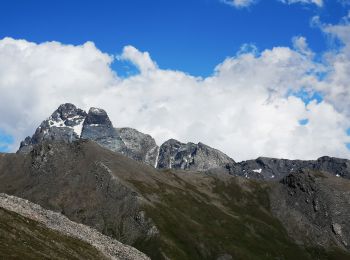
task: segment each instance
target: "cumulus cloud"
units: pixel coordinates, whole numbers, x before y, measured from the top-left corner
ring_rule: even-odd
[[[223,0],[223,2],[232,6],[236,8],[244,8],[256,3],[258,1],[254,0]]]
[[[241,8],[245,8],[257,3],[259,1],[255,0],[221,0],[225,3],[239,9]],[[323,0],[277,0],[285,4],[297,4],[295,3],[304,4],[314,4],[319,7],[322,7],[324,3],[323,4]],[[339,0],[343,5],[348,4],[350,0]]]
[[[324,6],[323,5],[323,0],[278,0],[281,2],[287,4],[293,4],[297,3],[306,4],[314,4],[320,7]]]
[[[121,60],[127,60],[131,62],[138,68],[142,75],[143,74],[148,73],[148,72],[156,70],[158,67],[156,63],[152,60],[148,52],[141,52],[134,47],[132,46],[125,46],[123,49],[122,56],[121,54],[118,58]]]
[[[347,24],[342,24],[337,27],[323,25],[322,30],[344,42],[343,48],[325,53],[324,62],[320,63],[313,60],[313,53],[308,46],[305,38],[297,37],[293,39],[294,48],[280,47],[259,51],[252,45],[243,46],[234,57],[229,57],[217,66],[211,76],[205,78],[195,77],[184,72],[160,69],[147,52],[142,52],[131,46],[126,46],[114,62],[119,62],[120,59],[130,61],[140,70],[139,74],[124,78],[118,77],[110,67],[114,59],[109,55],[102,52],[91,42],[78,46],[66,45],[56,42],[35,43],[7,38],[0,41],[0,110],[4,111],[0,123],[0,129],[14,137],[13,151],[17,149],[20,140],[33,133],[38,124],[62,103],[71,102],[84,109],[94,106],[106,109],[116,127],[130,126],[152,135],[159,144],[170,138],[175,138],[181,141],[203,142],[223,151],[236,160],[255,158],[259,156],[311,159],[326,155],[350,158],[350,152],[345,145],[350,139],[346,132],[349,127],[350,110],[344,96],[349,97],[350,56],[348,51]],[[309,94],[319,92],[325,97],[322,102],[312,100],[306,104],[298,94],[301,90]],[[301,125],[300,120],[308,119],[307,125]]]
[[[350,69],[350,14],[346,17],[344,17],[341,23],[336,25],[326,24],[321,23],[318,17],[314,18],[315,23],[335,44],[336,47],[340,44],[341,48],[336,48],[327,52],[324,56],[326,67],[328,68],[328,72],[325,76],[324,80],[315,86],[317,88],[325,94],[325,99],[334,105],[338,111],[340,111],[350,117],[350,85],[349,81]]]

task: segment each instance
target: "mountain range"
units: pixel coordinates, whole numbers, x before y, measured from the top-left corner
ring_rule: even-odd
[[[21,142],[19,150],[14,154],[0,154],[0,192],[4,193],[3,197],[10,196],[12,204],[23,203],[23,198],[40,207],[39,213],[46,210],[92,229],[100,234],[136,248],[130,256],[111,256],[117,259],[146,259],[146,255],[152,259],[215,259],[219,260],[244,259],[350,259],[350,160],[325,156],[313,161],[293,160],[260,157],[254,160],[236,162],[222,152],[201,143],[184,143],[171,139],[158,146],[151,136],[130,128],[115,128],[104,110],[99,108],[91,108],[86,112],[71,104],[63,104],[47,119],[42,122],[33,135]],[[22,218],[29,218],[13,206],[5,208],[0,202],[0,240],[13,229],[5,229],[2,214],[8,218],[21,218],[19,228],[26,229]],[[92,259],[98,259],[97,254],[107,255],[90,240],[82,242],[82,247],[90,247]],[[31,246],[32,250],[27,255],[28,259],[35,259],[43,248]],[[72,252],[71,259],[85,259],[79,252]],[[66,245],[60,235],[56,239],[56,244]],[[5,249],[0,246],[0,256],[7,256]],[[38,240],[36,232],[31,232],[31,237]],[[53,259],[61,259],[56,254]]]

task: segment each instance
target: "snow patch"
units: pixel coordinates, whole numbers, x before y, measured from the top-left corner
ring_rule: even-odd
[[[260,169],[255,169],[251,171],[258,173],[259,173],[263,172],[262,171],[261,167]]]
[[[79,120],[77,125],[73,126],[73,130],[78,136],[80,138],[82,132],[84,120],[84,118],[80,119],[82,120]]]
[[[63,127],[72,129],[77,135],[79,137],[81,136],[83,125],[85,118],[85,117],[78,115],[76,115],[76,116],[68,118],[65,120],[64,120],[61,118],[53,119],[51,116],[48,120],[48,124],[50,128],[52,127],[63,128]],[[70,126],[66,125],[67,120],[68,121],[74,121],[75,123],[75,125],[74,126]]]
[[[48,122],[50,127],[66,127],[65,122],[66,121],[64,121],[60,118],[57,120],[52,120],[52,118],[50,118]]]
[[[157,151],[158,149],[156,158],[154,168],[157,168],[158,164],[158,161],[160,152],[160,148],[158,146]]]

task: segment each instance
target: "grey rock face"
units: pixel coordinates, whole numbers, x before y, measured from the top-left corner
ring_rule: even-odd
[[[185,144],[173,139],[170,139],[161,145],[159,153],[158,163],[157,168],[165,168],[186,169],[202,171],[215,168],[223,167],[227,164],[234,163],[234,161],[226,155],[218,150],[215,149],[201,143],[196,144],[190,143]]]
[[[271,209],[284,225],[289,233],[295,240],[307,245],[316,245],[324,247],[339,246],[350,250],[350,228],[348,224],[350,213],[350,209],[349,204],[350,200],[349,181],[342,178],[338,178],[330,174],[317,171],[301,170],[301,171],[290,174],[285,177],[272,189],[271,198]]]
[[[121,139],[117,131],[113,126],[106,112],[102,109],[94,108],[90,108],[87,116],[84,122],[81,137],[83,139],[93,140],[94,141],[103,147],[116,152],[120,152],[125,149],[125,145]]]
[[[48,119],[43,121],[37,129],[32,137],[27,137],[21,144],[18,152],[23,153],[27,153],[31,151],[34,144],[38,144],[45,140],[62,141],[67,142],[71,142],[79,139],[81,134],[82,129],[85,118],[87,116],[86,112],[76,107],[73,104],[67,103],[59,106],[59,107]]]
[[[350,179],[350,161],[346,159],[335,158],[333,157],[323,156],[325,157],[321,157],[314,162],[314,169],[322,171],[331,173],[339,177],[343,177],[349,179]]]
[[[301,160],[292,160],[260,157],[255,160],[250,160],[237,163],[231,164],[226,165],[226,168],[230,174],[256,179],[273,180],[280,180],[284,177],[291,173],[300,171],[301,169],[317,170],[330,173],[339,177],[350,178],[350,160],[328,157],[324,156],[316,160],[305,161]]]
[[[157,162],[158,158],[159,148],[154,139],[150,135],[144,134],[140,132],[135,129],[129,128],[116,128],[117,132],[125,145],[125,148],[119,152],[121,152],[128,157],[138,161],[144,162],[149,165],[156,167]]]
[[[312,162],[308,161],[291,160],[261,157],[260,157],[255,160],[249,160],[226,166],[226,167],[231,174],[255,179],[275,180],[279,180],[290,173],[300,170],[302,168],[308,168],[313,167]]]

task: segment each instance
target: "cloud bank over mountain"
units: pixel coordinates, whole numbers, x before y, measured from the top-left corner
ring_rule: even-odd
[[[327,35],[338,43],[321,57],[316,59],[304,36],[293,38],[293,48],[279,46],[259,52],[256,48],[242,48],[235,56],[227,58],[215,68],[212,75],[206,78],[196,77],[181,71],[165,70],[159,67],[148,52],[143,52],[132,46],[126,46],[120,55],[114,56],[102,52],[91,42],[76,46],[53,42],[36,43],[8,38],[0,39],[0,109],[3,113],[0,122],[0,130],[14,138],[14,142],[8,146],[11,151],[17,150],[20,139],[32,134],[37,125],[62,103],[71,102],[84,109],[94,106],[105,108],[116,127],[129,126],[150,134],[160,143],[170,138],[175,138],[181,141],[203,142],[223,151],[236,160],[241,160],[262,156],[311,159],[324,155],[350,158],[350,152],[346,145],[350,140],[346,132],[350,125],[350,26],[347,17],[338,25],[322,24],[315,17],[314,22]],[[111,67],[112,62],[130,61],[140,71],[136,76],[120,77]],[[5,141],[0,140],[0,146],[6,145]]]

